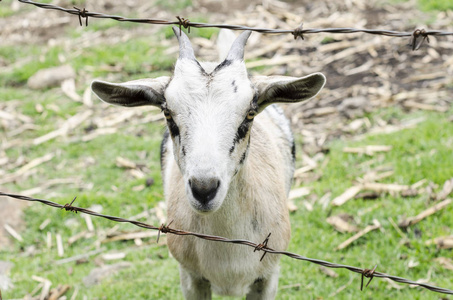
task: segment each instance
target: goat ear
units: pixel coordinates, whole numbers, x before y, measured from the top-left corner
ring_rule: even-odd
[[[325,85],[326,79],[322,73],[316,73],[300,78],[281,76],[256,76],[251,79],[258,91],[258,98],[257,103],[260,112],[267,106],[273,103],[294,103],[308,100],[316,96]]]
[[[146,79],[131,81],[123,83],[113,83],[97,80],[93,81],[90,87],[99,99],[110,104],[129,107],[151,105],[160,107],[165,101],[164,96],[164,92],[167,85],[170,80],[170,77],[160,77],[156,79]]]

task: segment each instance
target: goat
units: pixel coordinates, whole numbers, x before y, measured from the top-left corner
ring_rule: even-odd
[[[95,80],[92,84],[92,90],[99,98],[107,103],[129,107],[147,105],[157,106],[163,110],[168,128],[164,135],[161,147],[161,163],[168,217],[175,228],[230,238],[261,241],[272,231],[269,247],[278,250],[286,250],[290,239],[290,222],[286,203],[292,180],[295,158],[295,145],[289,123],[282,111],[275,103],[293,103],[307,100],[315,96],[325,85],[325,76],[319,72],[302,78],[279,76],[248,76],[244,60],[244,48],[251,31],[244,31],[234,41],[225,59],[220,63],[200,63],[196,60],[192,46],[187,36],[175,27],[174,31],[179,43],[179,57],[176,63],[173,76],[137,80],[118,84]],[[260,263],[260,253],[255,253],[247,247],[198,239],[194,237],[169,235],[167,241],[170,252],[179,263],[181,287],[186,299],[211,299],[212,292],[222,295],[235,296],[247,295],[247,299],[274,299],[277,291],[279,271],[279,256],[269,255]]]

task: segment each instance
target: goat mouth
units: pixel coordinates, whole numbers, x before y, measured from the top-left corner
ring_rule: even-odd
[[[207,215],[215,212],[218,208],[213,206],[212,203],[204,204],[201,203],[197,201],[196,203],[191,203],[191,206],[193,210],[199,214],[203,215]]]
[[[188,195],[189,204],[194,211],[202,215],[207,215],[215,212],[220,208],[222,201],[219,201],[218,197],[219,193],[216,192],[214,196],[213,194],[212,197],[208,202],[198,200],[193,194]]]

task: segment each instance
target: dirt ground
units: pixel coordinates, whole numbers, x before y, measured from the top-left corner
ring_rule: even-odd
[[[5,225],[8,225],[15,230],[21,231],[25,227],[22,211],[27,205],[26,203],[9,198],[5,197],[0,197],[0,228],[3,230],[0,230],[0,247],[10,247],[12,242],[11,235],[5,230]]]

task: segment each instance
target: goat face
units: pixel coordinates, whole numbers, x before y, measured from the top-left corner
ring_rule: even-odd
[[[166,77],[133,81],[119,84],[114,84],[101,81],[94,81],[91,88],[99,98],[109,103],[126,106],[154,105],[162,108],[173,143],[174,158],[183,176],[187,198],[192,208],[199,213],[211,213],[220,208],[226,196],[232,179],[240,171],[242,164],[246,161],[250,137],[250,132],[254,117],[272,102],[297,102],[311,98],[316,95],[325,83],[324,75],[317,73],[303,78],[277,77],[249,77],[243,60],[244,50],[250,31],[243,32],[233,43],[225,60],[218,65],[210,63],[200,64],[196,59],[188,37],[174,28],[180,47],[180,55],[172,78]]]
[[[173,144],[174,157],[184,178],[187,197],[191,205],[196,211],[205,213],[217,210],[221,205],[228,191],[231,179],[239,170],[246,158],[249,141],[249,131],[257,111],[255,91],[249,79],[243,61],[233,61],[221,64],[211,71],[208,66],[202,67],[197,61],[188,59],[179,59],[176,65],[175,73],[165,92],[166,101],[163,107]]]

